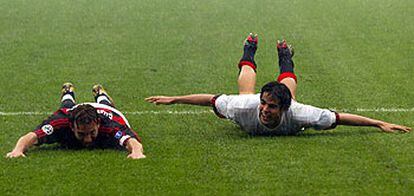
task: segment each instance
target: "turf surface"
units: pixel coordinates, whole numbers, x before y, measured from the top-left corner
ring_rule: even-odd
[[[51,112],[57,108],[60,85],[69,80],[76,85],[78,102],[92,101],[91,86],[98,81],[108,88],[120,111],[185,111],[190,110],[205,111],[209,108],[182,106],[156,107],[143,101],[145,97],[157,94],[169,95],[195,93],[237,93],[237,63],[241,55],[241,42],[250,31],[258,32],[260,41],[256,59],[259,66],[257,88],[276,77],[277,63],[275,43],[278,38],[285,38],[296,47],[295,62],[299,83],[297,101],[321,107],[353,110],[360,108],[413,108],[414,86],[414,23],[414,1],[405,0],[399,1],[371,0],[330,1],[326,0],[254,1],[217,0],[207,1],[144,0],[136,1],[51,1],[10,1],[0,0],[0,112],[36,111]],[[297,137],[249,137],[230,122],[218,119],[212,114],[175,115],[171,114],[155,115],[144,114],[126,116],[143,138],[147,159],[135,161],[126,159],[127,153],[112,150],[74,151],[61,150],[52,145],[31,149],[26,159],[0,159],[0,193],[8,195],[44,195],[67,194],[107,195],[118,194],[160,194],[185,195],[228,194],[232,195],[271,194],[361,194],[413,195],[414,191],[414,134],[384,134],[373,128],[340,127],[333,131],[321,132],[309,131]],[[47,115],[0,116],[0,153],[4,155],[11,150],[19,137],[36,126]],[[414,127],[413,112],[356,112],[364,115]]]

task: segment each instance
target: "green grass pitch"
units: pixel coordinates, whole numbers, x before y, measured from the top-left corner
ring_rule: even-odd
[[[0,0],[0,112],[53,112],[58,106],[60,85],[69,80],[76,85],[78,102],[92,101],[91,86],[98,82],[106,86],[121,111],[208,111],[209,108],[182,106],[156,106],[143,102],[144,97],[157,94],[166,95],[197,93],[237,93],[237,63],[241,55],[243,38],[251,31],[259,34],[259,48],[257,53],[258,73],[257,87],[277,77],[277,58],[275,46],[277,38],[286,38],[296,49],[295,62],[299,85],[297,95],[298,101],[320,107],[352,110],[356,113],[414,127],[413,112],[358,112],[356,108],[414,108],[414,1],[360,0],[339,1],[275,0],[252,1],[220,0],[201,1],[193,0],[121,0],[117,1],[75,0]],[[52,145],[30,149],[27,158],[9,160],[0,158],[0,194],[5,195],[112,195],[116,194],[165,195],[275,195],[333,194],[346,195],[412,195],[414,191],[414,134],[386,134],[372,128],[342,127],[326,132],[308,131],[298,137],[249,137],[230,122],[219,119],[209,112],[199,114],[127,115],[130,122],[143,138],[147,159],[135,161],[126,159],[127,153],[111,150],[89,150],[73,151],[61,150]],[[0,152],[2,156],[11,150],[19,137],[34,128],[46,115],[0,116]]]

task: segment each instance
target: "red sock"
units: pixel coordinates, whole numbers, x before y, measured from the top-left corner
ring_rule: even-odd
[[[278,76],[277,81],[280,82],[284,79],[287,78],[292,78],[296,81],[294,82],[297,82],[297,78],[295,74],[292,72],[286,72],[282,73]]]

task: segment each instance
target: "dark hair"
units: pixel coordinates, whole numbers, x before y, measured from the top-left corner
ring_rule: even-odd
[[[291,104],[292,95],[289,89],[285,84],[277,82],[278,81],[273,81],[264,85],[261,90],[260,95],[260,97],[261,99],[264,93],[269,93],[273,99],[278,100],[282,110],[288,110]]]
[[[84,125],[89,124],[97,120],[98,118],[98,114],[96,109],[92,106],[88,104],[83,104],[79,105],[71,111],[70,117],[73,124],[80,125]]]

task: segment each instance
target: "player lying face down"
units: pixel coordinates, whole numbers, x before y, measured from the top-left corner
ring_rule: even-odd
[[[145,158],[140,140],[137,134],[131,128],[127,120],[122,113],[115,109],[112,100],[101,85],[94,85],[93,92],[96,103],[75,104],[74,90],[73,85],[69,83],[65,83],[62,88],[61,104],[61,108],[43,122],[33,131],[21,137],[18,141],[14,149],[5,156],[9,158],[20,157],[25,157],[25,151],[31,146],[35,145],[58,143],[63,147],[72,149],[91,148],[104,148],[127,149],[130,153],[127,158],[137,159]]]
[[[242,130],[254,135],[294,135],[310,128],[321,130],[333,129],[338,125],[365,126],[371,126],[379,128],[386,132],[409,132],[411,128],[365,117],[357,115],[345,113],[338,113],[334,111],[319,108],[299,103],[295,100],[295,95],[297,84],[296,76],[294,72],[293,53],[291,46],[287,44],[285,40],[277,42],[276,46],[279,59],[279,65],[280,73],[276,81],[270,82],[263,86],[260,93],[256,94],[255,90],[257,65],[254,60],[255,53],[257,49],[258,42],[257,35],[250,34],[245,40],[243,48],[243,55],[238,65],[239,71],[238,83],[239,91],[239,95],[228,95],[196,94],[181,96],[154,96],[146,98],[146,101],[155,104],[187,104],[207,106],[212,106],[214,111],[219,117],[228,119],[239,125]]]

